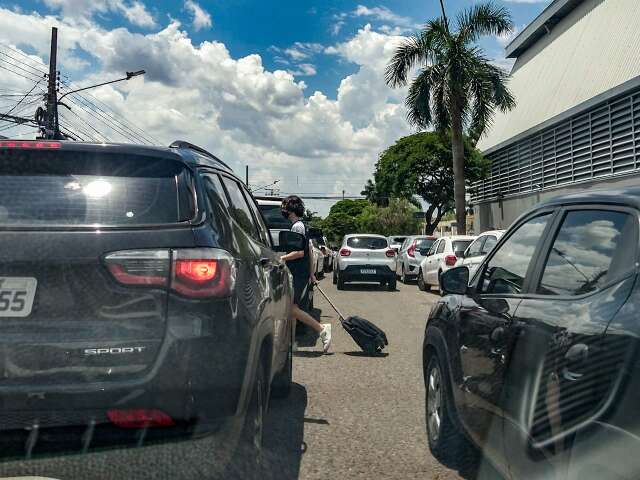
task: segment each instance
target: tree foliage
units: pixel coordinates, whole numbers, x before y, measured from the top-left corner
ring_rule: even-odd
[[[465,153],[463,133],[466,129],[476,141],[490,124],[496,109],[506,112],[515,106],[515,101],[507,86],[508,73],[491,63],[477,43],[480,37],[487,35],[504,35],[513,31],[513,23],[509,12],[506,8],[489,3],[475,5],[463,11],[456,17],[455,28],[451,30],[444,11],[442,17],[428,21],[420,33],[407,38],[399,45],[386,69],[385,78],[388,85],[395,87],[410,85],[405,102],[408,110],[408,121],[422,130],[433,126],[440,132],[448,132],[452,140],[452,152],[451,157],[455,181],[454,192],[457,219],[462,234],[465,230]],[[409,75],[416,67],[420,67],[417,76],[410,81]]]
[[[454,204],[454,189],[453,170],[451,162],[451,142],[449,136],[431,132],[422,132],[402,138],[382,153],[376,165],[374,176],[375,180],[375,195],[380,196],[410,199],[417,195],[430,205],[427,211],[427,232],[432,233],[444,214],[453,210]],[[467,182],[471,183],[483,178],[488,174],[489,162],[474,148],[469,140],[465,138],[465,177]]]
[[[419,230],[419,220],[413,216],[418,210],[413,204],[405,199],[392,199],[387,207],[382,207],[372,204],[365,208],[357,219],[358,228],[360,233],[374,233],[386,236],[416,234]]]

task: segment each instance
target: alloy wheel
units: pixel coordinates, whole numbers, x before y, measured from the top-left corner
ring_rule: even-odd
[[[438,365],[434,365],[429,373],[427,389],[427,417],[428,433],[433,443],[438,443],[442,421],[442,386],[440,370]]]

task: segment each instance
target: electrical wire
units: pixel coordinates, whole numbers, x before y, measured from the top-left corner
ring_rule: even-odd
[[[5,113],[5,115],[9,115],[10,114],[26,99],[28,95],[30,95],[33,91],[40,83],[44,79],[41,79],[33,85],[33,87],[21,98],[20,99],[9,111]],[[35,100],[38,101],[38,99]]]

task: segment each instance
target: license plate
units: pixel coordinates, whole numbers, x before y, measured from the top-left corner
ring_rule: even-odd
[[[0,317],[27,317],[31,313],[37,285],[37,279],[30,277],[0,277]]]
[[[374,269],[362,269],[360,270],[361,274],[366,275],[374,275],[376,274],[376,270]]]

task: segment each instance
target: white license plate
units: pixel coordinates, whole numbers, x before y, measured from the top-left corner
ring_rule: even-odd
[[[0,277],[0,317],[27,317],[31,313],[37,285],[37,279],[32,277]]]
[[[366,275],[374,275],[376,274],[376,270],[374,269],[362,269],[360,270],[361,274]]]

